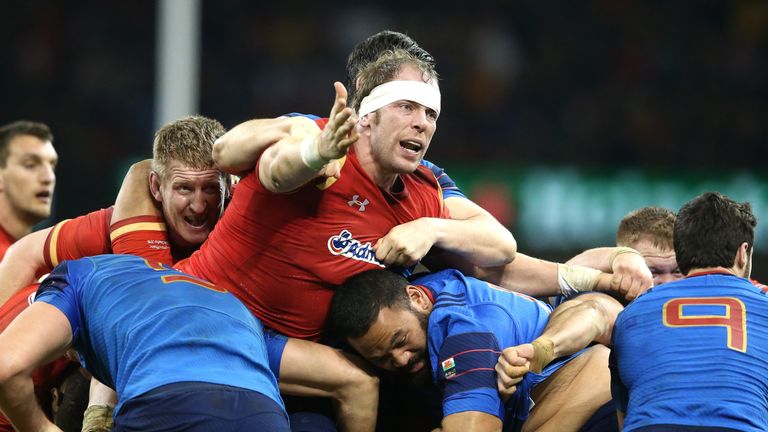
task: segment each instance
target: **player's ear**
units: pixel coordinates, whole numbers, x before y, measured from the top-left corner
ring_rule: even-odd
[[[749,262],[750,256],[751,251],[748,242],[744,242],[738,247],[735,259],[735,267],[738,269],[743,269],[747,267]]]
[[[162,196],[160,180],[160,176],[155,171],[151,171],[149,175],[149,183],[150,191],[155,200],[162,203]]]
[[[406,293],[410,300],[412,305],[416,310],[423,311],[429,311],[431,307],[431,302],[423,290],[413,285],[408,285],[406,288]]]

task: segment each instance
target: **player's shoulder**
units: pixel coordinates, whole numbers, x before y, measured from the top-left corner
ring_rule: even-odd
[[[294,112],[283,115],[282,117],[294,118],[298,120],[305,119],[309,122],[311,122],[318,126],[321,130],[324,129],[328,122],[328,118],[322,117],[312,114],[299,113],[297,112]]]
[[[425,275],[417,274],[412,279],[412,283],[424,286],[432,290],[436,297],[435,302],[448,298],[455,298],[466,292],[466,277],[460,271],[453,269],[448,269],[431,273]]]

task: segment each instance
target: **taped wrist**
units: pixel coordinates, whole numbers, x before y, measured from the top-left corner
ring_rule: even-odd
[[[614,263],[616,258],[620,255],[626,253],[633,253],[637,255],[643,257],[640,253],[634,249],[629,247],[618,247],[609,255],[609,267],[613,270]]]
[[[106,405],[92,405],[85,410],[83,420],[81,432],[111,432],[113,425],[113,407]]]
[[[539,337],[531,343],[534,350],[534,354],[529,367],[530,371],[537,373],[541,373],[544,367],[545,367],[554,359],[554,345],[553,341],[547,338],[543,338]]]
[[[597,285],[601,271],[583,266],[564,264],[558,264],[558,281],[561,294],[566,297],[570,296],[579,292],[588,291],[592,291]]]
[[[327,165],[330,160],[323,157],[319,154],[319,144],[315,135],[307,135],[302,141],[300,145],[300,151],[301,159],[305,166],[313,170],[318,171]]]

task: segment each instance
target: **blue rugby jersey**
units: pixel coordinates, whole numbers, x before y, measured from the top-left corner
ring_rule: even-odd
[[[82,364],[99,380],[117,391],[119,399],[115,412],[119,411],[125,401],[166,384],[189,381],[228,385],[253,390],[266,395],[283,407],[275,377],[269,370],[262,325],[234,296],[206,281],[201,280],[161,265],[151,265],[142,258],[126,255],[102,255],[62,263],[41,283],[36,300],[49,303],[63,312],[72,326],[74,347],[80,354]]]
[[[434,306],[429,318],[428,331],[428,343],[429,357],[434,379],[443,389],[443,416],[466,411],[479,411],[499,417],[502,421],[513,418],[522,421],[526,420],[531,407],[529,394],[533,387],[580,353],[554,360],[540,374],[528,373],[505,406],[497,392],[495,366],[502,349],[531,342],[543,332],[552,309],[549,305],[525,295],[504,290],[486,282],[466,276],[455,270],[445,270],[416,279],[412,283],[426,288],[433,299]]]
[[[634,301],[618,316],[613,333],[613,347],[611,355],[612,391],[619,410],[626,413],[624,426],[627,431],[653,425],[679,425],[740,430],[768,430],[768,299],[763,291],[745,279],[728,274],[708,273],[657,286]]]

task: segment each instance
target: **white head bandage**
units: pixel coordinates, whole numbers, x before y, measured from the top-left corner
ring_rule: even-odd
[[[376,87],[362,100],[358,114],[360,118],[393,102],[400,100],[406,100],[415,102],[425,107],[432,109],[439,115],[440,111],[441,95],[439,89],[436,84],[430,84],[419,81],[404,80],[387,82]]]

